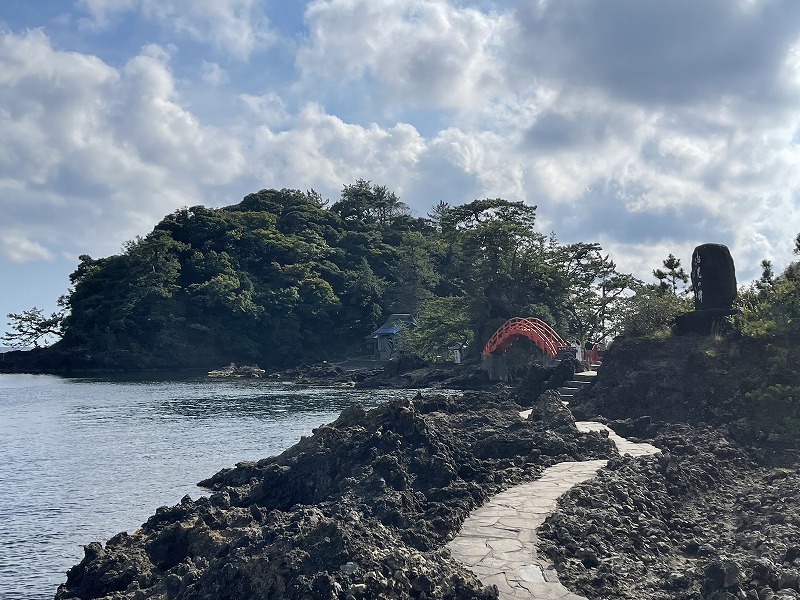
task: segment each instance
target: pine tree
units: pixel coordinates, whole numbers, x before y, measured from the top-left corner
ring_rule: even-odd
[[[659,280],[661,289],[665,291],[670,289],[677,295],[678,280],[685,284],[689,281],[689,276],[681,266],[681,261],[670,252],[667,259],[662,262],[664,269],[657,269],[653,270],[653,275]]]

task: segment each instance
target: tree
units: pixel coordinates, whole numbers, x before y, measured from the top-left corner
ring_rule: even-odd
[[[630,275],[618,273],[615,264],[608,255],[603,255],[601,246],[597,243],[588,243],[580,242],[563,246],[554,245],[553,239],[550,261],[554,266],[561,280],[560,287],[563,291],[557,299],[557,312],[563,321],[562,330],[568,337],[584,341],[601,340],[613,334],[616,328],[608,325],[617,321],[620,313],[614,306],[640,282]]]
[[[681,261],[670,253],[667,258],[662,263],[665,270],[659,269],[653,270],[653,275],[660,281],[659,285],[666,290],[671,289],[674,294],[677,294],[678,280],[685,284],[689,281],[689,276],[681,266]]]
[[[8,324],[13,331],[0,336],[0,341],[12,347],[39,347],[61,338],[63,334],[64,309],[45,316],[43,311],[35,306],[30,309],[26,310],[21,313],[10,313],[6,316],[11,320]],[[63,306],[63,296],[59,301]]]
[[[784,365],[797,360],[797,355],[794,349],[800,340],[800,262],[791,262],[780,275],[775,275],[770,261],[764,260],[762,264],[762,276],[750,286],[740,290],[737,299],[737,307],[742,312],[734,318],[734,323],[743,334],[753,337],[770,338],[780,342],[784,356]],[[800,233],[795,240],[794,252],[800,255]]]
[[[442,226],[443,220],[447,218],[448,213],[451,208],[449,204],[443,201],[439,201],[431,210],[427,215],[428,221],[438,232],[442,232]]]
[[[345,185],[342,190],[340,200],[332,205],[331,210],[346,220],[355,220],[384,227],[401,215],[407,215],[410,211],[409,207],[398,199],[400,198],[385,186],[374,185],[371,181],[360,179],[353,184]]]
[[[430,299],[423,303],[416,317],[416,326],[412,329],[403,329],[399,335],[399,343],[403,350],[417,355],[427,360],[440,360],[450,354],[449,348],[454,345],[465,347],[469,346],[473,340],[472,324],[468,314],[469,298],[463,297],[439,297]]]
[[[762,274],[758,280],[756,280],[754,284],[756,289],[765,291],[770,289],[774,284],[774,279],[775,277],[772,262],[766,259],[761,261]]]
[[[397,247],[396,257],[390,266],[389,271],[393,281],[390,287],[389,294],[390,308],[392,312],[407,313],[416,313],[421,303],[425,300],[433,296],[432,291],[439,280],[439,275],[436,271],[431,252],[432,241],[419,231],[403,232],[400,237],[400,243]]]
[[[659,337],[669,335],[676,316],[691,310],[692,306],[690,301],[686,298],[670,293],[669,289],[657,284],[641,284],[635,288],[635,294],[624,301],[620,311],[620,325],[621,333],[635,337]]]
[[[526,253],[540,243],[542,236],[534,230],[536,207],[520,202],[512,202],[499,198],[487,198],[452,207],[439,203],[432,218],[441,240],[442,248],[439,264],[441,283],[436,292],[440,296],[463,296],[470,299],[469,311],[475,338],[482,339],[489,336],[498,325],[522,309],[517,299],[527,298],[523,305],[530,304],[530,296],[523,291],[532,280],[520,276],[532,272],[525,263]]]

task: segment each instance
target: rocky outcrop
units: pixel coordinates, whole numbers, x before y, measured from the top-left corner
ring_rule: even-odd
[[[531,410],[528,420],[535,423],[539,423],[546,428],[558,432],[564,432],[576,430],[575,420],[569,408],[564,405],[558,392],[549,390],[542,394]]]
[[[424,389],[429,388],[440,389],[477,390],[497,388],[497,382],[490,381],[485,371],[474,363],[456,364],[430,364],[412,355],[405,355],[389,361],[346,361],[340,364],[330,363],[319,363],[287,370],[280,373],[280,377],[301,385],[332,386],[351,386],[361,389]],[[544,370],[545,373],[553,373],[553,368]]]
[[[666,426],[653,442],[664,450],[661,455],[645,459],[617,458],[593,480],[576,487],[561,499],[559,511],[550,517],[539,531],[546,553],[556,564],[561,582],[589,598],[670,600],[677,599],[753,599],[800,597],[800,504],[796,492],[800,477],[797,467],[775,468],[757,465],[745,449],[724,437],[718,430],[686,426]]]
[[[208,377],[215,378],[263,378],[266,374],[266,370],[261,368],[256,365],[238,365],[232,363],[226,367],[220,369],[216,369],[208,372]]]
[[[546,553],[556,564],[561,582],[589,598],[619,599],[698,600],[800,598],[800,499],[794,490],[800,479],[797,443],[787,432],[792,416],[790,399],[782,399],[779,393],[796,388],[800,373],[784,366],[781,354],[762,342],[735,338],[688,336],[663,340],[621,339],[607,351],[598,381],[569,407],[578,418],[601,418],[622,436],[651,440],[663,454],[644,459],[616,458],[593,480],[571,489],[540,531]],[[766,389],[773,395],[766,398],[758,390]]]
[[[576,432],[572,414],[582,419],[598,417],[626,437],[651,440],[663,453],[649,458],[615,457],[597,478],[572,489],[539,532],[546,553],[557,566],[561,582],[589,598],[702,600],[800,598],[800,460],[789,427],[795,422],[794,403],[779,394],[800,386],[798,371],[764,360],[770,349],[750,342],[690,336],[665,340],[620,340],[609,349],[596,382],[565,408],[552,389],[571,377],[574,366],[532,371],[513,395],[469,393],[462,396],[428,395],[392,402],[368,412],[356,406],[277,457],[237,465],[202,482],[214,491],[211,497],[160,509],[137,531],[87,546],[85,560],[71,569],[56,598],[109,599],[345,598],[490,598],[494,595],[443,550],[468,513],[496,492],[516,483],[537,478],[544,468],[561,461],[614,457],[614,452],[606,436]],[[766,397],[758,387],[764,380],[774,384]],[[532,408],[528,421],[518,418],[523,405]],[[392,374],[402,378],[418,369]]]
[[[60,587],[56,598],[172,599],[323,598],[491,598],[495,590],[483,588],[472,574],[453,560],[442,546],[457,532],[468,513],[492,494],[516,482],[533,479],[546,467],[560,461],[611,457],[614,451],[607,437],[580,434],[568,428],[554,432],[538,422],[519,419],[520,405],[502,396],[472,393],[459,397],[436,395],[395,401],[367,412],[357,405],[344,411],[336,422],[320,428],[281,455],[220,472],[202,483],[215,493],[193,501],[187,497],[177,506],[159,509],[138,531],[87,546],[85,559],[69,571],[66,583]]]
[[[684,336],[664,339],[619,339],[605,353],[601,374],[589,392],[569,406],[578,419],[634,419],[645,417],[655,423],[701,423],[713,426],[724,426],[729,437],[762,453],[779,453],[786,444],[794,445],[792,433],[800,426],[800,416],[794,398],[800,388],[800,365],[795,354],[788,355],[768,342],[738,337]]]

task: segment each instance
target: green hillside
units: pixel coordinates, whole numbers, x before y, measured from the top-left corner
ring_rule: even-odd
[[[313,191],[267,189],[247,196],[239,204],[217,209],[200,206],[182,208],[165,217],[147,236],[127,242],[120,254],[97,259],[84,255],[70,278],[73,286],[61,300],[64,312],[46,316],[36,308],[9,317],[15,331],[0,341],[33,347],[51,335],[61,339],[51,347],[4,355],[0,370],[122,369],[208,367],[231,362],[254,362],[271,369],[365,354],[365,338],[392,313],[412,313],[419,326],[399,336],[405,349],[427,359],[445,358],[452,343],[465,344],[467,357],[476,357],[492,332],[510,316],[533,316],[544,319],[568,340],[610,340],[619,333],[643,337],[667,335],[674,316],[692,308],[678,284],[689,278],[672,254],[653,274],[660,284],[647,284],[619,271],[597,243],[560,244],[553,232],[546,236],[536,230],[536,207],[500,199],[481,199],[454,206],[439,202],[426,217],[413,216],[407,206],[386,187],[362,180],[343,187],[340,198],[332,204]],[[739,290],[739,314],[732,326],[742,334],[771,342],[793,357],[800,324],[800,263],[792,263],[778,276],[765,260],[761,279]],[[800,235],[794,250],[800,252]]]
[[[217,209],[194,206],[167,215],[147,236],[127,242],[120,254],[98,259],[83,255],[71,278],[72,288],[64,299],[64,319],[42,320],[52,330],[56,324],[62,339],[44,354],[75,368],[112,368],[116,369],[201,367],[242,360],[273,368],[364,353],[364,340],[391,312],[414,313],[422,325],[406,342],[413,350],[431,359],[447,353],[448,344],[463,342],[473,356],[494,328],[513,315],[536,315],[555,325],[564,336],[588,340],[610,330],[609,307],[635,280],[617,273],[614,264],[595,243],[559,244],[553,234],[547,236],[535,230],[535,207],[499,199],[483,199],[456,206],[439,203],[426,218],[412,216],[407,206],[388,188],[360,180],[343,188],[340,199],[330,204],[313,191],[265,190],[246,196],[239,204]]]

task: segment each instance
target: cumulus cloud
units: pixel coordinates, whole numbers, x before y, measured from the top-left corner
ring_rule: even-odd
[[[501,35],[508,27],[508,17],[443,0],[392,0],[377,2],[366,0],[314,0],[308,4],[305,16],[309,29],[308,41],[298,52],[297,63],[305,77],[321,77],[349,80],[367,77],[377,85],[377,92],[385,103],[400,103],[421,106],[460,107],[476,99],[494,95],[496,88],[502,86],[500,62],[497,52],[501,45]]]
[[[338,117],[328,114],[317,104],[309,103],[293,116],[282,131],[274,131],[265,125],[258,129],[252,150],[253,155],[258,158],[254,171],[261,181],[268,181],[272,187],[312,187],[335,197],[343,184],[364,178],[388,185],[402,194],[406,183],[413,175],[417,162],[426,150],[425,142],[416,129],[408,124],[398,124],[389,128],[383,128],[375,124],[366,127],[345,122]]]
[[[163,49],[150,46],[117,71],[95,57],[54,50],[42,31],[30,31],[20,35],[5,33],[0,36],[0,131],[4,143],[0,151],[0,196],[6,227],[26,229],[36,224],[36,241],[67,250],[115,252],[123,239],[147,230],[159,217],[183,204],[197,204],[209,189],[230,182],[245,166],[238,142],[223,132],[201,124],[182,105]]]
[[[201,77],[202,81],[214,87],[219,86],[230,81],[230,79],[226,71],[218,64],[213,62],[203,61],[201,68]]]
[[[385,111],[394,104],[453,110],[449,124],[426,139],[415,165],[416,177],[405,186],[419,197],[462,201],[481,196],[502,196],[539,205],[540,223],[576,239],[599,239],[648,252],[655,266],[659,249],[709,241],[724,241],[746,256],[788,256],[796,206],[798,145],[794,140],[800,127],[800,73],[797,46],[800,35],[800,9],[788,0],[746,2],[677,0],[669,3],[589,0],[525,3],[485,10],[486,3],[400,0],[372,4],[364,0],[313,0],[304,15],[310,32],[296,59],[302,75],[316,82],[321,77],[343,82],[342,87],[370,97],[371,108]],[[437,174],[445,173],[451,185],[437,182]]]
[[[99,29],[107,28],[121,14],[132,11],[139,11],[145,18],[153,20],[176,33],[187,35],[193,40],[210,44],[217,49],[239,59],[246,59],[256,51],[272,44],[277,39],[269,25],[269,21],[262,9],[262,3],[258,0],[78,0],[90,17],[85,22],[88,27]]]
[[[248,94],[243,94],[239,97],[245,105],[262,124],[272,128],[281,127],[290,122],[290,116],[285,101],[276,92],[268,92],[257,96]]]
[[[440,199],[453,203],[498,196],[538,205],[539,227],[567,241],[600,241],[621,266],[632,265],[646,275],[670,252],[688,259],[694,244],[710,241],[729,243],[740,268],[767,258],[786,263],[800,222],[800,135],[800,10],[792,0],[724,0],[663,2],[574,0],[504,3],[445,0],[311,0],[305,4],[305,29],[292,44],[271,48],[270,66],[295,67],[294,73],[268,69],[252,55],[272,41],[263,3],[252,0],[80,0],[93,27],[111,30],[134,12],[179,38],[196,40],[244,61],[231,65],[204,47],[189,72],[175,73],[169,47],[150,45],[115,68],[96,57],[54,50],[43,32],[2,35],[0,45],[0,196],[11,229],[54,251],[75,230],[114,238],[117,250],[123,231],[146,232],[155,219],[183,204],[225,204],[258,187],[313,187],[335,198],[343,185],[361,177],[389,186],[422,215]],[[41,220],[44,213],[66,224],[46,233],[16,226]],[[224,105],[225,128],[213,128],[203,121]],[[199,75],[206,84],[203,97],[186,97],[195,89],[186,81]]]
[[[634,248],[654,258],[658,248],[710,241],[727,242],[751,264],[765,257],[788,260],[798,220],[798,177],[800,110],[798,42],[800,38],[800,10],[794,3],[777,0],[697,3],[684,0],[667,3],[628,1],[609,4],[600,0],[565,0],[557,2],[519,3],[502,52],[505,90],[491,103],[461,118],[461,136],[477,140],[492,132],[502,137],[497,144],[505,182],[522,172],[521,194],[539,207],[540,223],[574,239],[604,239],[614,247]]]
[[[41,244],[26,237],[23,233],[16,231],[8,231],[0,230],[0,255],[10,261],[16,263],[21,263],[45,260],[51,260],[55,257],[52,252]]]
[[[573,86],[602,88],[614,96],[639,102],[673,105],[717,100],[725,96],[747,96],[768,104],[784,96],[779,75],[788,50],[796,43],[800,25],[800,5],[790,0],[766,0],[758,2],[734,2],[727,0],[652,2],[632,0],[610,3],[599,0],[562,0],[557,2],[520,3],[516,15],[516,37],[511,43],[514,66],[522,79],[533,77],[555,79]]]

